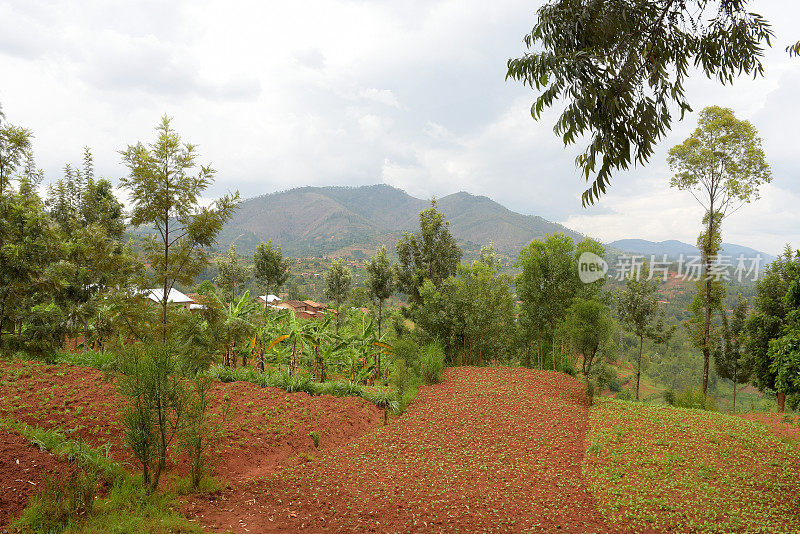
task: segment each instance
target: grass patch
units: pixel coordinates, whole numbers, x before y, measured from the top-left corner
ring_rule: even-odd
[[[797,481],[800,476],[800,447],[775,437],[770,430],[735,417],[706,411],[610,400],[605,400],[591,408],[588,459],[585,468],[586,478],[598,501],[598,507],[609,522],[621,524],[632,530],[646,529],[711,532],[800,532],[800,512]]]
[[[203,528],[190,522],[176,511],[178,504],[174,493],[148,493],[140,477],[129,473],[118,463],[110,459],[107,452],[95,449],[82,442],[70,440],[60,431],[40,429],[2,419],[0,428],[16,431],[35,445],[74,462],[81,468],[79,473],[71,479],[59,481],[50,480],[45,485],[44,491],[34,497],[18,519],[10,526],[10,532],[19,532],[40,534],[80,533],[183,534],[203,534]],[[103,497],[94,498],[98,475],[111,484],[109,490]]]
[[[339,397],[360,397],[374,404],[383,410],[388,409],[396,413],[401,412],[401,404],[395,400],[395,394],[384,388],[368,388],[349,381],[339,381],[317,382],[308,377],[300,376],[291,377],[285,373],[268,372],[262,373],[251,367],[231,368],[220,365],[215,365],[207,372],[207,376],[224,382],[243,381],[254,383],[262,387],[273,387],[285,390],[290,393],[303,392],[312,395],[329,395]]]

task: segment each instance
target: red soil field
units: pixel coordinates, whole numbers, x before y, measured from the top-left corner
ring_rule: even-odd
[[[789,415],[792,421],[788,423],[784,421],[785,413],[745,413],[737,415],[747,420],[757,422],[768,426],[774,433],[780,437],[787,437],[800,440],[800,428],[798,425],[798,416],[794,414]]]
[[[327,446],[340,445],[382,424],[383,412],[367,401],[354,397],[310,396],[304,393],[290,393],[274,388],[263,388],[247,382],[224,383],[215,382],[212,392],[216,412],[220,412],[224,406],[230,405],[229,415],[223,425],[226,435],[217,457],[213,459],[217,475],[227,481],[237,482],[270,473],[280,466],[299,462],[298,453],[315,450],[309,432],[318,431],[321,435],[321,443]],[[113,382],[103,372],[93,369],[67,365],[46,365],[33,361],[0,361],[0,417],[44,428],[66,430],[69,438],[83,440],[95,447],[109,446],[111,454],[115,459],[131,463],[135,470],[139,467],[123,448],[120,412],[122,401]],[[185,473],[183,463],[178,459],[177,473]]]
[[[323,447],[318,456],[307,463],[231,488],[219,495],[208,497],[192,496],[182,511],[213,529],[237,532],[533,532],[610,532],[598,512],[581,473],[586,451],[587,409],[581,383],[563,374],[514,368],[453,368],[446,370],[444,384],[424,388],[405,415],[388,425],[338,448]]]
[[[73,469],[66,460],[60,459],[49,453],[41,451],[20,435],[0,430],[0,532],[4,530],[24,509],[31,498],[42,489],[45,476],[54,478],[66,477]]]

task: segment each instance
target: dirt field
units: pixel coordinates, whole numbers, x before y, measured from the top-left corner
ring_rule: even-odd
[[[312,461],[236,487],[212,499],[192,499],[183,511],[215,529],[237,532],[493,532],[521,531],[546,532],[608,532],[581,475],[585,449],[587,413],[580,384],[567,375],[510,368],[448,368],[443,384],[425,388],[407,413],[394,423],[336,449],[324,449]]]
[[[212,390],[217,413],[229,404],[230,408],[224,426],[226,437],[214,463],[217,475],[226,481],[239,482],[270,473],[280,466],[298,463],[302,453],[315,450],[309,432],[318,431],[325,446],[338,446],[382,424],[383,412],[367,401],[353,397],[339,398],[328,396],[313,397],[303,393],[290,394],[275,388],[263,388],[247,382],[219,383]],[[0,361],[0,417],[49,429],[62,429],[73,439],[80,439],[95,447],[108,445],[114,458],[130,463],[133,469],[138,468],[123,448],[120,418],[121,399],[117,394],[115,385],[101,372],[94,369],[65,365],[48,365],[24,361]],[[170,465],[179,473],[185,472],[180,459],[173,458]]]

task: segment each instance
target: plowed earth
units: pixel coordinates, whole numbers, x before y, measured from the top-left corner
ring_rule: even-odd
[[[212,528],[237,532],[559,532],[609,532],[581,475],[586,450],[587,412],[581,384],[564,374],[513,368],[448,368],[443,384],[424,388],[407,413],[393,423],[338,448],[323,449],[314,460],[247,483],[210,498],[192,498],[182,511]]]
[[[354,397],[310,396],[304,393],[290,393],[274,388],[263,388],[247,382],[224,383],[216,382],[211,393],[217,415],[224,410],[228,412],[223,426],[226,436],[213,463],[218,477],[234,483],[265,475],[282,466],[295,464],[301,461],[303,453],[315,450],[309,432],[318,431],[321,435],[321,443],[327,446],[338,446],[382,424],[383,411],[363,399]],[[122,401],[112,380],[99,370],[68,365],[47,365],[35,362],[0,360],[0,419],[7,419],[47,429],[61,429],[72,439],[84,440],[94,447],[109,447],[112,458],[129,463],[134,471],[140,467],[123,448],[121,418]],[[187,472],[184,459],[171,457],[169,468],[178,474]]]

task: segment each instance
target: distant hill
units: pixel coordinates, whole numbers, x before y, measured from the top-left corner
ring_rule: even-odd
[[[676,240],[669,240],[657,242],[640,239],[624,239],[610,242],[608,246],[627,253],[647,256],[654,255],[660,257],[666,253],[669,259],[677,259],[682,253],[685,257],[699,255],[699,249],[695,246]],[[721,255],[729,256],[735,260],[740,254],[747,258],[760,254],[765,264],[773,261],[775,257],[748,247],[729,243],[723,243]]]
[[[230,222],[223,228],[219,240],[222,249],[235,240],[239,253],[251,252],[259,242],[270,240],[281,245],[287,254],[295,256],[309,256],[323,254],[365,253],[371,255],[377,245],[384,244],[392,248],[403,233],[418,228],[418,214],[429,205],[429,201],[413,197],[401,190],[387,185],[356,187],[305,187],[261,196],[245,200]],[[437,199],[439,208],[450,223],[451,231],[462,247],[472,251],[492,241],[499,252],[515,255],[520,248],[534,239],[560,231],[580,241],[584,236],[563,226],[538,217],[513,212],[487,197],[460,192]]]

